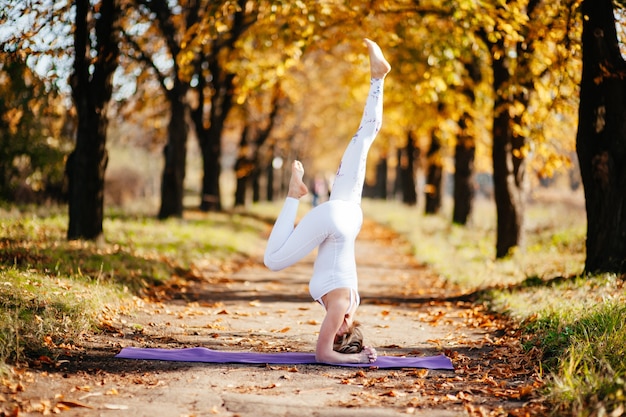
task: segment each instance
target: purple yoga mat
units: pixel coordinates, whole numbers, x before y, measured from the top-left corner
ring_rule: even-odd
[[[202,347],[175,349],[143,348],[125,347],[115,357],[115,358],[172,361],[221,363],[270,364],[325,364],[316,361],[313,353],[290,352],[272,353],[217,351]],[[407,357],[379,356],[376,362],[367,364],[334,364],[338,366],[357,367],[400,368],[419,368],[453,370],[454,368],[450,359],[443,355],[424,357]]]

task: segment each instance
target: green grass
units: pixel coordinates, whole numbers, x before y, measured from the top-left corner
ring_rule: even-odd
[[[59,344],[74,345],[83,333],[92,330],[99,312],[105,304],[111,305],[121,301],[113,290],[104,286],[92,285],[80,281],[43,274],[33,269],[27,270],[2,266],[0,270],[1,277],[0,288],[0,358],[4,362],[10,361],[18,363],[23,361],[25,349],[31,356],[44,352],[46,348]]]
[[[540,366],[546,373],[546,395],[555,416],[624,415],[626,408],[626,295],[624,277],[607,274],[580,276],[584,268],[586,221],[582,207],[555,200],[530,204],[526,212],[526,241],[523,249],[517,250],[505,259],[495,261],[495,208],[491,202],[477,201],[472,218],[466,227],[451,225],[449,210],[434,216],[425,216],[420,208],[378,201],[365,201],[363,205],[366,215],[398,231],[411,245],[414,256],[450,281],[455,283],[469,293],[475,293],[494,310],[516,319],[525,334],[524,344],[528,349],[539,348],[544,355]]]
[[[566,412],[578,416],[601,415],[621,415],[626,401],[626,304],[622,301],[602,303],[575,313],[564,314],[557,312],[536,321],[529,328],[534,334],[546,353],[546,361],[552,374],[549,399],[556,405],[555,414]]]
[[[186,212],[185,218],[159,221],[152,217],[128,216],[108,212],[103,223],[105,243],[66,241],[68,218],[59,208],[32,208],[0,210],[0,371],[8,369],[5,364],[21,362],[27,355],[35,357],[49,348],[61,344],[75,344],[85,332],[96,330],[102,313],[131,302],[132,295],[140,294],[149,287],[163,283],[173,276],[192,269],[196,264],[209,262],[215,264],[237,262],[252,256],[259,257],[264,247],[263,233],[268,227],[265,222],[243,214]]]
[[[364,200],[363,205],[364,213],[369,217],[395,230],[405,237],[411,245],[413,254],[419,261],[431,266],[448,280],[469,291],[496,286],[517,284],[529,277],[550,278],[556,276],[570,276],[578,274],[584,266],[584,235],[585,231],[584,216],[553,203],[555,211],[547,210],[539,206],[530,206],[527,212],[525,249],[516,251],[508,259],[495,260],[495,207],[492,202],[478,199],[473,213],[467,226],[454,225],[451,221],[450,209],[446,205],[441,214],[426,216],[420,207],[409,207],[398,202],[387,202],[375,200]]]

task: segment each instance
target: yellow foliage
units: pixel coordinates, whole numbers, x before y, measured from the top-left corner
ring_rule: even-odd
[[[13,108],[11,109],[7,109],[6,114],[2,115],[2,119],[8,124],[10,134],[15,134],[19,125],[21,120],[24,113],[23,109],[17,108]]]
[[[246,28],[232,48],[217,53],[215,44],[228,44],[238,2],[230,0],[211,1],[203,0],[195,23],[186,28],[191,2],[181,0],[179,9],[170,16],[181,49],[177,56],[168,58],[161,28],[137,11],[129,11],[123,23],[130,33],[142,32],[140,46],[143,51],[164,61],[175,59],[179,69],[178,77],[186,83],[199,76],[211,78],[206,67],[200,75],[194,65],[199,57],[216,58],[223,70],[236,75],[234,103],[239,107],[231,120],[233,132],[245,122],[262,120],[268,109],[267,98],[278,83],[286,95],[281,108],[281,121],[271,139],[286,149],[290,146],[297,151],[333,161],[342,148],[336,144],[352,134],[358,122],[367,81],[368,65],[361,38],[368,36],[379,42],[394,67],[387,79],[385,94],[385,123],[371,155],[393,154],[393,148],[405,145],[408,131],[414,131],[421,147],[427,144],[432,126],[442,126],[446,133],[443,143],[448,153],[458,134],[454,126],[464,112],[472,113],[473,124],[465,133],[475,139],[477,150],[476,166],[490,166],[491,123],[495,112],[504,111],[522,122],[512,127],[514,135],[533,141],[533,151],[541,157],[546,170],[564,169],[557,154],[573,150],[573,132],[576,121],[577,82],[580,72],[580,44],[575,41],[580,33],[566,33],[580,28],[560,2],[540,2],[540,8],[532,17],[527,14],[528,1],[486,0],[421,1],[393,0],[366,2],[332,0],[258,1],[245,3]],[[492,90],[492,59],[508,59],[512,80],[501,92]],[[135,82],[155,97],[163,97],[149,86],[154,80],[152,71],[141,71],[124,61]],[[498,109],[493,109],[494,97],[499,93],[508,98],[525,91],[531,96],[530,104],[517,101]],[[526,63],[516,56],[520,42],[533,54]],[[17,110],[3,115],[9,126],[16,126],[21,116]],[[466,68],[474,61],[479,66],[480,77],[474,81]],[[173,79],[167,70],[176,66],[165,64],[162,79]],[[529,77],[533,81],[527,92],[520,88]],[[523,149],[518,156],[528,156],[528,149]],[[138,99],[138,106],[152,107]],[[502,40],[503,49],[493,46]]]

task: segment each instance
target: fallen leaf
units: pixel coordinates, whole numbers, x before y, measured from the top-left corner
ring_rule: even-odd
[[[80,401],[66,400],[62,400],[58,402],[57,403],[57,407],[61,406],[62,407],[66,407],[66,409],[77,408],[85,408],[92,409],[93,407],[87,404],[79,402]]]
[[[401,397],[407,395],[404,393],[402,393],[395,390],[391,390],[380,394],[380,396],[394,397]]]
[[[127,410],[129,407],[127,405],[119,404],[103,404],[103,406],[101,406],[105,409],[112,410]]]
[[[41,355],[38,359],[40,362],[48,364],[54,364],[54,361],[50,358],[47,356]]]
[[[79,400],[81,400],[85,399],[89,397],[96,396],[100,396],[104,394],[101,392],[95,392],[93,393],[88,393],[80,397],[79,396]]]

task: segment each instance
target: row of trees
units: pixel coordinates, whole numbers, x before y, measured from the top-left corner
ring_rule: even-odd
[[[191,130],[199,141],[203,161],[202,210],[222,210],[219,182],[223,138],[230,119],[239,127],[239,156],[235,166],[238,178],[237,203],[243,203],[247,187],[252,183],[257,199],[260,175],[277,155],[296,154],[307,147],[301,137],[315,137],[319,153],[328,153],[334,139],[352,135],[345,123],[319,122],[328,110],[302,94],[308,84],[316,87],[328,79],[358,93],[360,86],[353,64],[365,62],[361,40],[365,35],[379,41],[394,67],[387,86],[385,136],[374,151],[379,182],[385,182],[385,161],[396,147],[405,203],[415,204],[415,156],[418,149],[428,147],[427,210],[437,210],[444,151],[454,156],[455,188],[454,222],[464,223],[471,210],[472,182],[477,149],[490,149],[497,211],[497,257],[502,257],[523,243],[524,207],[528,185],[529,164],[538,162],[540,175],[549,175],[568,161],[568,129],[575,127],[578,88],[580,83],[579,129],[576,140],[588,212],[587,270],[624,271],[626,255],[626,219],[622,213],[624,177],[621,173],[624,133],[620,122],[625,104],[621,101],[623,64],[615,26],[614,5],[610,0],[529,0],[481,2],[462,0],[424,2],[402,0],[378,2],[291,1],[125,0],[77,1],[44,13],[46,1],[33,2],[33,10],[20,9],[20,1],[6,0],[3,19],[16,21],[15,10],[25,13],[43,12],[32,20],[42,27],[70,20],[73,37],[71,89],[78,122],[75,147],[66,164],[70,180],[68,238],[96,239],[102,235],[104,173],[107,165],[106,134],[115,78],[134,86],[135,94],[125,99],[148,106],[167,104],[169,118],[161,184],[160,218],[182,215],[188,135]],[[24,51],[39,31],[33,29],[3,43],[5,53]],[[156,93],[146,87],[156,80],[160,90]]]

